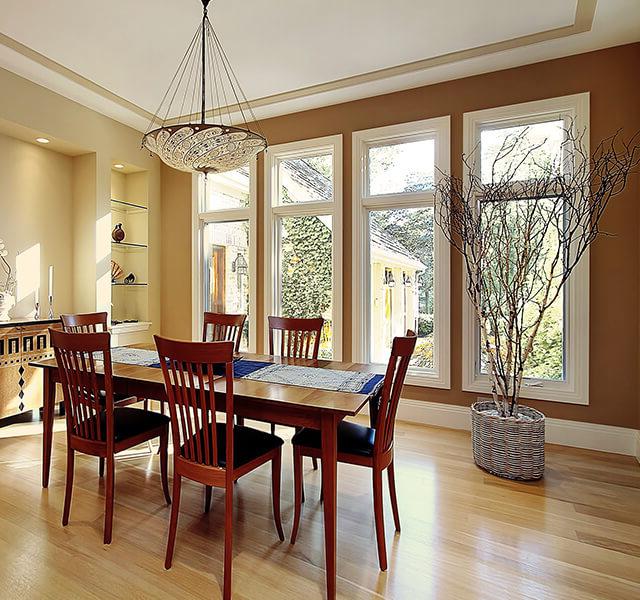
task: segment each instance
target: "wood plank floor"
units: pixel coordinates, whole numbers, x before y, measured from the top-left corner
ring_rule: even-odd
[[[588,599],[640,599],[640,465],[632,458],[549,445],[546,476],[542,482],[529,484],[509,482],[487,475],[472,464],[469,433],[400,423],[397,428],[396,474],[403,532],[395,536],[387,497],[386,514],[389,571],[378,571],[373,520],[370,471],[345,464],[339,467],[338,593],[341,599],[392,598],[414,600],[475,598]],[[223,491],[215,490],[212,512],[203,514],[203,487],[185,482],[173,569],[165,572],[163,565],[169,510],[163,502],[157,455],[118,460],[116,467],[116,501],[113,544],[102,546],[103,484],[97,476],[97,459],[81,456],[76,459],[76,473],[70,523],[65,529],[60,524],[64,488],[65,438],[59,421],[55,433],[51,485],[47,491],[40,488],[40,425],[36,423],[0,429],[0,597],[4,599],[143,598],[165,599],[220,598],[222,570]],[[304,463],[307,498],[297,544],[279,543],[271,515],[269,467],[263,467],[240,481],[235,490],[237,515],[234,559],[234,598],[251,600],[324,598],[322,506],[319,502],[319,473]],[[286,536],[290,534],[292,515],[291,451],[287,444],[284,452],[282,506]],[[292,430],[279,428],[280,435],[289,438]]]

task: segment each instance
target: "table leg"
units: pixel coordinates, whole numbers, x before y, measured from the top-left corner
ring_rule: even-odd
[[[336,418],[330,414],[323,414],[321,420],[322,470],[322,478],[324,498],[324,520],[327,596],[328,600],[334,600],[336,596],[336,530],[337,520],[336,516],[337,492],[337,425]]]
[[[53,433],[53,427],[56,385],[50,369],[43,369],[43,448],[42,471],[42,486],[46,488],[49,482]]]

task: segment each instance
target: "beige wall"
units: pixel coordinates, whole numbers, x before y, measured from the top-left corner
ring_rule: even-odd
[[[9,253],[7,260],[12,267],[17,266],[18,287],[16,297],[17,303],[10,315],[17,317],[33,315],[36,289],[40,287],[41,314],[46,315],[48,308],[48,265],[55,265],[54,282],[55,309],[69,312],[73,307],[72,291],[73,249],[72,235],[73,225],[73,163],[70,157],[0,134],[0,238],[4,239]]]
[[[345,360],[351,356],[351,238],[351,135],[353,131],[451,114],[451,163],[454,174],[461,175],[462,119],[464,112],[588,91],[591,95],[591,136],[592,146],[621,127],[628,135],[640,129],[640,83],[637,75],[640,62],[640,43],[600,51],[467,78],[279,117],[262,121],[261,126],[271,144],[338,134],[343,134],[344,263],[343,334]],[[640,183],[635,175],[623,195],[612,203],[603,219],[603,229],[616,235],[599,239],[591,251],[590,384],[590,406],[533,401],[529,403],[553,417],[631,427],[640,426],[639,401],[639,268],[640,264],[639,231]],[[189,296],[191,287],[190,238],[190,180],[165,169],[162,181],[171,182],[170,198],[163,192],[163,235],[165,239],[163,269],[163,301],[181,299],[175,310],[163,317],[163,330],[188,338],[190,334]],[[461,258],[453,253],[451,261],[451,391],[407,386],[403,395],[407,397],[459,405],[469,405],[476,396],[461,391],[462,330],[461,315]],[[270,284],[264,280],[261,255],[258,264],[258,349],[262,348],[264,286]],[[258,166],[258,249],[262,246],[264,160],[260,158]],[[165,291],[171,280],[180,281],[180,290]]]
[[[115,161],[147,171],[148,177],[149,221],[149,316],[154,325],[151,331],[159,331],[161,318],[160,310],[160,231],[161,227],[160,204],[160,161],[140,148],[141,133],[137,131],[5,70],[0,69],[0,132],[4,126],[19,132],[32,131],[51,139],[51,146],[59,145],[62,151],[76,155],[70,163],[73,181],[69,195],[73,204],[73,216],[68,217],[72,228],[66,239],[74,241],[73,281],[73,302],[66,310],[108,310],[110,306],[111,287],[110,282],[110,223],[111,167]],[[0,199],[0,213],[9,199],[3,195]],[[55,262],[56,269],[63,269],[62,263]]]

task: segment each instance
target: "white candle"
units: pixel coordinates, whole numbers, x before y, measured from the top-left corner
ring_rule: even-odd
[[[54,268],[52,264],[50,267],[49,265],[49,271],[48,290],[48,294],[50,298],[53,297],[53,286]]]

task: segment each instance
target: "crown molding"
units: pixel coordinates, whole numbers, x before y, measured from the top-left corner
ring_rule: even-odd
[[[462,62],[591,31],[598,0],[577,0],[573,24],[424,59],[251,100],[250,105],[257,110],[261,118],[316,107],[427,84],[414,79],[401,84],[399,79],[418,75],[432,69]],[[141,131],[145,131],[153,116],[150,112],[59,63],[0,32],[0,65],[56,92]],[[233,114],[238,112],[238,104],[221,107]],[[180,115],[169,122],[188,120],[192,115]],[[395,78],[399,86],[380,85]],[[351,89],[359,91],[355,96],[346,92]]]

